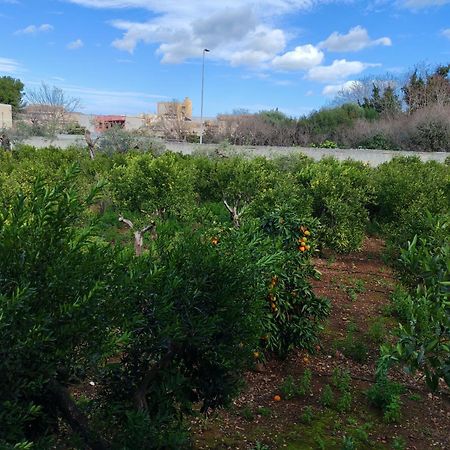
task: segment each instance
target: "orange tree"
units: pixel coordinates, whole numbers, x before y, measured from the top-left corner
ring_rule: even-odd
[[[313,350],[318,341],[318,335],[322,328],[322,322],[328,315],[330,306],[328,300],[316,296],[311,288],[310,279],[319,275],[311,263],[311,257],[316,249],[317,243],[318,221],[309,217],[302,217],[289,210],[278,210],[266,216],[262,222],[262,229],[268,239],[273,250],[282,250],[282,257],[276,261],[266,285],[266,310],[263,320],[265,333],[262,337],[262,343],[264,347],[280,356],[284,357],[294,348]]]
[[[219,250],[231,255],[231,251],[227,246],[225,237],[230,233],[240,235],[243,246],[250,247],[254,262],[258,261],[259,270],[255,279],[258,287],[257,292],[263,302],[263,307],[260,313],[261,332],[259,344],[255,349],[257,359],[259,355],[259,350],[265,350],[280,357],[286,357],[291,350],[298,348],[313,351],[319,337],[323,321],[328,315],[330,306],[328,300],[315,296],[311,286],[311,278],[320,276],[310,260],[317,248],[318,221],[307,215],[299,215],[296,209],[288,207],[286,208],[276,208],[274,212],[264,214],[259,218],[246,218],[238,230],[227,228],[218,229],[212,234],[211,243]]]
[[[29,194],[3,198],[0,214],[0,372],[0,448],[51,448],[56,445],[73,448],[122,449],[183,448],[188,438],[182,428],[183,416],[190,411],[194,402],[201,402],[204,410],[227,403],[239,387],[239,376],[250,360],[262,334],[263,286],[259,281],[277,255],[265,254],[263,258],[253,258],[263,237],[254,237],[249,243],[247,235],[233,229],[221,242],[222,248],[212,242],[209,236],[187,229],[166,236],[162,233],[151,249],[140,258],[134,257],[129,249],[112,248],[98,237],[93,227],[84,225],[81,220],[94,196],[84,199],[76,188],[75,172],[51,188],[40,182],[34,185]],[[96,386],[93,398],[76,401],[71,394],[71,387],[77,384],[82,391],[90,380]]]

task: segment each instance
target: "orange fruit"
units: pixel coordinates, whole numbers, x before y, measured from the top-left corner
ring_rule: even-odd
[[[213,237],[211,240],[211,244],[213,245],[217,245],[219,241],[217,237]]]
[[[311,246],[310,248],[310,245],[307,245],[305,246],[306,250],[310,250]]]
[[[277,402],[281,401],[281,396],[279,395],[275,395],[273,398],[273,400]]]
[[[304,246],[300,246],[299,249],[302,253],[303,252],[306,250],[306,247]]]

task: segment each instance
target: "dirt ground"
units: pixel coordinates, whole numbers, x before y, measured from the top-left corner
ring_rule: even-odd
[[[245,379],[245,387],[231,408],[219,411],[208,417],[196,417],[191,424],[196,449],[252,449],[257,450],[296,449],[450,449],[450,396],[448,390],[437,394],[431,394],[420,377],[408,375],[399,368],[391,373],[391,377],[405,386],[401,399],[401,420],[397,423],[386,423],[381,412],[368,404],[366,392],[374,383],[374,372],[381,342],[392,340],[396,322],[389,310],[390,296],[396,282],[392,271],[382,261],[383,241],[368,237],[361,252],[345,255],[327,254],[315,260],[315,265],[322,275],[320,281],[314,281],[314,292],[331,300],[332,310],[321,339],[321,346],[313,356],[299,351],[285,361],[271,360],[261,370],[247,373]],[[351,406],[343,413],[336,406],[339,393],[332,387],[335,400],[330,407],[324,407],[321,398],[325,385],[332,385],[332,373],[337,368],[350,371],[351,379]],[[287,376],[291,376],[297,381],[307,368],[312,372],[311,394],[288,399],[283,398],[280,387]],[[280,401],[273,400],[276,395],[282,396]]]

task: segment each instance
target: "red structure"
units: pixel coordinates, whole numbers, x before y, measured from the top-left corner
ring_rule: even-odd
[[[114,127],[125,128],[126,116],[114,115],[103,115],[95,117],[95,128],[96,132],[102,132],[108,129]]]

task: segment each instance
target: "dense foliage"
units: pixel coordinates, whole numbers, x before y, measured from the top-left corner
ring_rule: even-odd
[[[448,251],[448,219],[450,166],[401,157],[374,169],[356,162],[325,159],[317,163],[305,157],[268,159],[220,158],[137,151],[100,152],[91,160],[86,149],[57,150],[22,147],[0,157],[0,448],[46,448],[54,447],[116,449],[186,448],[190,444],[184,416],[198,409],[205,411],[229,403],[239,390],[242,372],[269,357],[286,357],[294,348],[314,351],[330,307],[329,301],[314,295],[310,279],[319,276],[312,259],[327,247],[342,253],[360,249],[369,225],[388,240],[388,256],[398,270],[405,289],[397,293],[396,306],[400,323],[397,346],[385,349],[385,362],[401,362],[414,370],[424,371],[431,387],[436,388],[440,377],[448,381],[449,366]],[[140,257],[132,252],[135,242],[142,244]],[[276,123],[278,115],[266,117]]]
[[[298,119],[286,116],[278,110],[262,111],[256,114],[241,112],[231,115],[218,116],[218,124],[211,123],[207,128],[204,138],[205,142],[217,143],[227,141],[232,144],[251,145],[304,146],[330,148],[362,148],[413,151],[450,151],[450,65],[443,65],[432,69],[414,70],[404,80],[387,75],[385,79],[366,79],[357,81],[340,92],[331,106],[322,108]]]

